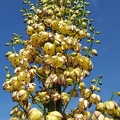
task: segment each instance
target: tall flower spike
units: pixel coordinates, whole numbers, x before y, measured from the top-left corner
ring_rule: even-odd
[[[7,46],[12,46],[12,50],[5,54],[6,58],[10,61],[14,70],[13,75],[8,71],[8,68],[6,68],[6,80],[2,88],[8,92],[12,93],[12,101],[18,103],[16,107],[12,109],[11,114],[13,117],[9,120],[19,120],[17,119],[26,120],[74,120],[90,120],[88,119],[97,120],[106,120],[110,118],[104,116],[102,113],[111,115],[110,117],[120,118],[120,109],[115,101],[107,101],[102,103],[101,97],[93,92],[97,91],[101,91],[97,84],[102,85],[101,81],[98,80],[102,77],[92,81],[93,85],[90,85],[90,89],[87,88],[85,83],[83,80],[90,75],[90,73],[93,68],[92,57],[97,56],[98,54],[97,50],[92,48],[95,41],[99,45],[100,41],[95,39],[95,35],[100,33],[96,31],[92,25],[92,19],[89,19],[90,11],[86,9],[89,3],[84,0],[42,0],[38,1],[35,5],[28,0],[24,0],[24,4],[28,4],[30,8],[24,8],[20,11],[25,13],[23,15],[25,18],[23,22],[27,24],[26,27],[26,33],[28,36],[28,40],[22,40],[22,37],[15,33],[9,43],[6,43]],[[77,97],[80,96],[78,103],[77,108],[73,109],[69,112],[67,112],[67,108],[71,102],[72,99]],[[96,111],[94,111],[93,115],[87,110],[92,104],[96,104]],[[22,44],[23,48],[17,52],[15,48],[17,44]],[[88,45],[85,44],[85,42],[81,42],[82,40],[86,41]],[[36,104],[36,108],[31,105]],[[83,49],[82,47],[82,43],[84,43]],[[119,96],[119,93],[116,94]]]

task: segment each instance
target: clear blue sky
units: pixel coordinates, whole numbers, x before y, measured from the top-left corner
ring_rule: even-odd
[[[99,75],[103,75],[103,84],[101,88],[101,93],[99,93],[103,100],[104,101],[109,100],[111,96],[111,92],[114,90],[115,91],[120,91],[120,40],[120,0],[87,0],[91,2],[90,7],[87,8],[91,11],[91,13],[90,17],[94,19],[94,23],[95,29],[100,31],[100,35],[96,36],[96,39],[100,39],[101,40],[101,44],[93,47],[97,48],[99,54],[98,57],[94,58],[93,60],[94,68],[89,78],[85,80],[88,86],[91,80],[91,79],[95,78]],[[11,94],[6,92],[2,90],[2,84],[4,83],[5,79],[5,72],[4,68],[5,64],[10,66],[9,62],[7,61],[4,55],[10,49],[9,47],[5,47],[5,43],[9,41],[12,37],[12,34],[15,32],[24,36],[22,37],[25,38],[25,24],[23,24],[23,18],[21,13],[19,13],[19,10],[23,8],[22,0],[1,0],[0,5],[0,64],[0,94],[0,120],[8,120],[9,118],[9,113],[11,108],[15,103],[12,102],[11,98]],[[118,102],[120,98],[116,96],[113,98]]]

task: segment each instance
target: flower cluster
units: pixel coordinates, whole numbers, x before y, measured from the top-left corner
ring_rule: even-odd
[[[28,40],[21,40],[22,37],[15,34],[13,40],[12,38],[11,43],[6,43],[7,46],[12,45],[13,51],[7,52],[5,56],[11,63],[15,74],[11,75],[9,70],[6,66],[6,80],[3,85],[3,89],[7,91],[12,93],[12,100],[18,104],[14,107],[13,107],[10,114],[13,117],[9,119],[12,120],[72,120],[89,120],[92,116],[92,120],[112,120],[112,118],[107,117],[107,114],[116,118],[120,117],[120,109],[115,101],[110,101],[102,103],[101,97],[93,91],[100,91],[99,86],[98,88],[96,83],[101,84],[100,77],[96,80],[93,80],[90,88],[87,88],[83,80],[83,79],[87,77],[93,68],[93,66],[91,58],[98,55],[96,50],[92,48],[94,42],[98,44],[101,42],[99,40],[95,40],[94,36],[100,32],[95,32],[94,28],[91,23],[93,20],[88,18],[90,11],[86,11],[86,6],[90,4],[82,0],[41,0],[35,5],[28,0],[24,0],[24,3],[30,5],[30,10],[25,8],[20,11],[25,13],[23,15],[25,18],[24,22],[27,24],[26,31],[27,36],[28,34]],[[77,107],[71,110],[71,112],[67,113],[66,109],[72,98],[77,98],[80,94],[80,96]],[[96,109],[93,115],[87,110],[92,104],[96,104]],[[22,44],[23,48],[17,53],[15,49],[15,44]],[[82,40],[86,40],[90,45],[90,47],[82,46]],[[31,105],[36,103],[37,107],[34,107]],[[83,55],[83,51],[86,53]]]

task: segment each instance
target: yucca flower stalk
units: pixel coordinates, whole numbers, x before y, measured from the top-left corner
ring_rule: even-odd
[[[25,18],[23,22],[27,24],[26,29],[26,33],[28,36],[27,40],[22,40],[22,37],[15,33],[13,35],[13,39],[11,39],[10,43],[6,43],[6,46],[12,46],[13,50],[7,52],[5,56],[11,63],[14,70],[14,74],[11,74],[8,67],[5,67],[6,71],[6,80],[3,85],[3,89],[12,94],[12,100],[18,104],[12,108],[10,115],[12,116],[9,120],[79,120],[89,120],[92,115],[92,120],[103,120],[107,119],[112,120],[111,118],[106,117],[106,113],[113,117],[120,118],[120,109],[115,101],[109,101],[102,103],[101,97],[93,92],[97,91],[100,92],[99,85],[102,85],[101,78],[103,77],[99,75],[97,79],[93,79],[89,89],[87,88],[83,80],[90,75],[90,72],[93,68],[92,57],[97,56],[98,54],[97,50],[93,48],[93,44],[100,44],[100,41],[95,39],[95,35],[100,33],[92,26],[93,20],[89,18],[90,12],[86,9],[89,3],[84,0],[41,0],[34,4],[28,0],[24,0],[23,4],[28,4],[30,9],[25,8],[22,10],[20,10]],[[69,113],[67,110],[67,108],[71,100],[79,96],[78,105],[73,108]],[[92,104],[96,104],[96,111],[92,114],[88,110]],[[18,43],[24,47],[17,52],[15,48]],[[86,45],[82,47],[82,41],[86,41]],[[38,105],[35,108],[33,104]]]

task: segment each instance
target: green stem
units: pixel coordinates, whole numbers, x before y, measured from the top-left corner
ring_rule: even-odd
[[[111,95],[110,101],[112,101],[114,96],[114,92],[112,92],[112,97]]]
[[[85,56],[88,57],[89,57],[90,53],[91,52],[94,41],[93,39],[92,41],[88,50]],[[93,38],[94,38],[95,34],[95,31],[93,34]]]
[[[84,6],[82,18],[84,18],[86,9],[84,2],[84,0],[83,1],[83,8]]]
[[[56,110],[60,112],[61,114],[62,110],[62,107],[61,100],[58,100],[56,103]],[[61,94],[61,85],[57,84],[56,88],[59,94]]]
[[[21,109],[22,108],[26,114],[28,114],[28,113],[19,103],[17,106],[19,105]]]
[[[70,24],[70,7],[68,12],[69,14],[68,23],[68,27]]]
[[[65,9],[64,16],[66,16],[66,11],[67,5],[66,7],[67,1],[68,0],[65,0],[64,7],[65,5]]]
[[[42,76],[37,73],[36,72],[37,77],[42,78],[40,79],[44,79]]]
[[[36,104],[37,104],[39,108],[43,111],[44,111],[44,108],[41,107],[39,103],[38,103],[30,91],[30,94],[32,98],[35,103]]]
[[[44,104],[44,120],[46,120],[46,108]]]
[[[95,85],[96,87],[99,82],[99,79],[95,79],[98,81],[96,81]]]
[[[51,100],[53,99],[51,99],[48,106],[48,112],[54,111],[55,110],[54,106],[54,102]]]
[[[56,0],[54,0],[54,8],[55,20],[56,18],[56,13],[55,9],[56,5],[55,7]]]
[[[75,83],[71,94],[70,95],[70,99],[71,101],[72,96],[77,84]],[[65,105],[65,106],[63,110],[63,115],[67,107],[70,102],[70,101]]]
[[[64,87],[62,91],[62,92],[66,92],[65,91],[67,87]]]
[[[14,46],[13,41],[12,44],[13,52],[16,53],[16,50]]]

